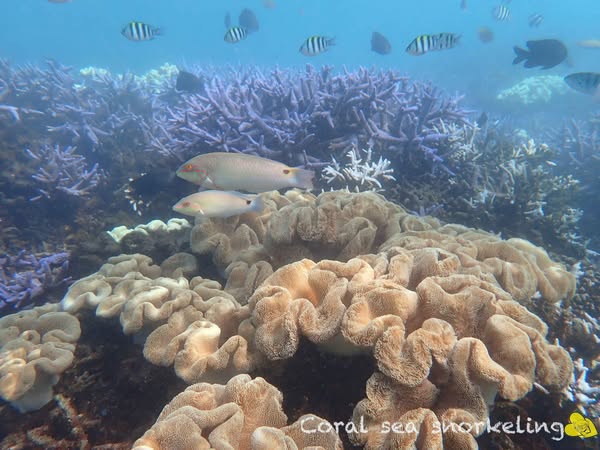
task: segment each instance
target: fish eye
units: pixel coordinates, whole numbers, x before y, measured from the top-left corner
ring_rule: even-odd
[[[184,168],[189,171],[190,170],[192,170],[193,166],[192,164],[186,164]]]
[[[285,174],[289,174],[290,172],[290,170],[288,169],[284,169],[283,172]]]
[[[187,201],[183,203],[182,206],[184,207],[188,207],[190,206],[190,202]]]
[[[249,205],[251,204],[251,200],[246,200],[246,204]]]

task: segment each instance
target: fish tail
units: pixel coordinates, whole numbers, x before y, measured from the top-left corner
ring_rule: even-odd
[[[313,180],[315,176],[315,171],[298,168],[295,168],[291,170],[293,170],[294,176],[294,187],[302,188],[304,189],[311,190],[314,188],[313,184]]]
[[[265,208],[266,205],[264,200],[261,195],[256,195],[258,196],[255,196],[252,202],[252,205],[251,210],[258,213],[262,212]]]
[[[332,38],[327,38],[327,40],[326,41],[328,46],[331,46],[336,45],[336,37],[330,37]]]
[[[529,56],[529,52],[517,46],[514,46],[513,49],[516,55],[516,56],[513,61],[512,64],[517,64],[525,60]]]
[[[164,28],[158,27],[154,27],[152,30],[153,35],[158,36],[160,36],[164,34]]]

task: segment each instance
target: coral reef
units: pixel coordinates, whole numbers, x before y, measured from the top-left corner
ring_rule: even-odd
[[[540,103],[547,103],[556,100],[556,97],[563,96],[571,92],[561,76],[551,75],[541,75],[526,78],[509,88],[505,89],[498,93],[496,97],[499,101],[512,103],[519,105],[528,105]]]
[[[194,384],[178,395],[164,408],[153,427],[134,443],[134,449],[215,448],[255,449],[270,448],[302,449],[312,447],[342,450],[342,444],[330,423],[314,415],[305,415],[292,425],[286,426],[287,418],[282,409],[282,393],[261,378],[252,379],[247,375],[239,375],[229,380],[226,385],[211,385],[207,383]],[[309,434],[301,429],[303,422],[325,422],[330,432]]]
[[[48,300],[44,295],[50,290],[69,283],[67,273],[69,262],[69,254],[65,252],[49,255],[42,255],[28,254],[24,249],[18,254],[13,256],[6,254],[0,256],[0,315],[34,304],[44,303]]]
[[[284,414],[276,424],[253,418],[251,427],[231,436],[231,424],[246,415],[243,384],[272,389],[260,378],[252,380],[245,373],[271,367],[295,356],[302,340],[309,340],[324,351],[347,355],[372,354],[377,368],[366,385],[366,397],[355,406],[350,440],[370,448],[392,448],[419,444],[421,448],[443,444],[449,448],[473,448],[497,395],[513,402],[524,397],[536,384],[556,393],[568,386],[574,366],[567,351],[547,341],[548,328],[543,321],[520,304],[537,295],[543,305],[570,299],[575,289],[575,277],[548,257],[543,250],[521,239],[502,240],[494,235],[456,225],[442,225],[437,219],[414,216],[375,193],[324,193],[317,197],[292,191],[285,194],[264,194],[268,209],[260,214],[251,213],[228,219],[198,219],[191,236],[193,251],[213,254],[214,262],[228,278],[253,279],[259,263],[267,266],[264,280],[231,295],[216,282],[198,277],[188,280],[176,266],[188,258],[179,255],[169,269],[172,279],[161,276],[165,268],[155,266],[147,256],[139,255],[113,257],[99,272],[72,284],[61,305],[71,312],[93,307],[99,317],[119,317],[123,331],[145,339],[144,356],[156,365],[173,365],[177,375],[189,383],[196,383],[166,406],[154,427],[135,444],[139,447],[154,448],[183,444],[181,438],[214,445],[224,439],[234,447],[253,448],[265,439],[295,440],[292,426],[276,431],[287,423]],[[403,435],[380,433],[380,424],[400,421],[418,423],[420,432]],[[471,433],[452,431],[436,436],[431,427],[461,423],[471,424]],[[227,401],[229,390],[237,391],[235,406]],[[182,437],[180,427],[197,431]],[[227,385],[208,385],[210,379]]]
[[[49,304],[18,313],[6,316],[0,319],[0,395],[21,412],[26,412],[39,409],[51,400],[53,395],[52,386],[58,382],[60,374],[66,370],[72,363],[77,341],[81,332],[78,319],[70,314],[60,311],[59,305]]]

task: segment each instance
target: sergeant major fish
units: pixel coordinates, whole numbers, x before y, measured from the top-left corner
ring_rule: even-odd
[[[600,73],[590,72],[580,72],[578,73],[574,73],[564,77],[564,81],[573,89],[577,91],[585,94],[598,96],[600,83]]]
[[[511,16],[511,14],[510,9],[506,6],[502,4],[501,4],[499,5],[498,5],[492,9],[492,16],[495,20],[500,21],[505,21],[510,20]]]
[[[175,204],[172,209],[176,212],[193,217],[197,216],[225,218],[250,212],[261,212],[264,208],[264,201],[260,196],[249,194],[244,194],[232,191],[207,190],[207,191],[198,192],[185,197]]]
[[[530,15],[528,19],[528,23],[529,27],[538,27],[543,23],[544,19],[543,15],[538,13],[533,13],[535,14]]]
[[[121,34],[128,39],[132,41],[146,41],[154,39],[157,36],[163,34],[160,28],[152,26],[142,22],[132,21],[125,26],[121,31]]]
[[[302,44],[299,50],[303,55],[308,56],[313,56],[317,55],[326,51],[330,46],[335,45],[335,38],[331,38],[322,36],[311,36]]]
[[[307,189],[313,189],[312,181],[315,175],[314,171],[297,168],[293,168],[281,163],[261,157],[239,153],[214,152],[199,155],[189,160],[179,167],[176,173],[179,177],[208,189],[233,190],[242,190],[247,192],[258,193],[292,187]]]
[[[225,34],[224,40],[229,43],[235,43],[239,42],[247,37],[248,33],[246,29],[238,26],[234,26],[229,28]]]
[[[422,55],[430,51],[434,51],[452,48],[457,45],[461,36],[451,33],[439,33],[432,35],[426,34],[418,36],[406,47],[406,52],[413,55]]]

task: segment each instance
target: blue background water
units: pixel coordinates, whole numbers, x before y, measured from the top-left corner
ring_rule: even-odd
[[[560,38],[570,49],[570,62],[545,72],[562,75],[577,71],[600,71],[600,50],[579,48],[575,43],[582,39],[600,39],[600,7],[597,0],[557,1],[515,0],[508,4],[513,18],[507,22],[496,22],[490,14],[498,0],[467,0],[467,10],[460,9],[460,0],[399,1],[395,0],[276,0],[276,9],[266,9],[261,0],[77,0],[64,4],[55,4],[42,0],[3,0],[0,31],[1,56],[17,63],[39,62],[49,57],[78,68],[93,65],[113,70],[143,72],[167,62],[178,64],[246,64],[292,66],[302,67],[306,63],[353,67],[363,65],[397,69],[414,77],[433,80],[444,87],[472,92],[495,91],[527,76],[541,73],[538,69],[528,70],[520,66],[512,66],[513,45],[523,45],[526,39]],[[444,31],[463,34],[459,48],[416,57],[405,53],[405,48],[416,35]],[[224,15],[229,10],[234,23],[243,7],[250,7],[259,18],[261,30],[235,45],[224,43]],[[121,28],[133,19],[164,28],[165,34],[150,42],[130,42],[120,35]],[[301,55],[298,50],[305,38],[314,34],[335,36],[338,44],[328,52],[312,58]],[[390,55],[382,56],[370,51],[370,35],[375,30],[387,36],[394,48]],[[489,45],[479,41],[477,31],[480,26],[491,27],[496,39]],[[545,20],[539,28],[530,28],[526,22],[531,13],[543,13]],[[583,102],[590,103],[588,98],[580,97]]]

